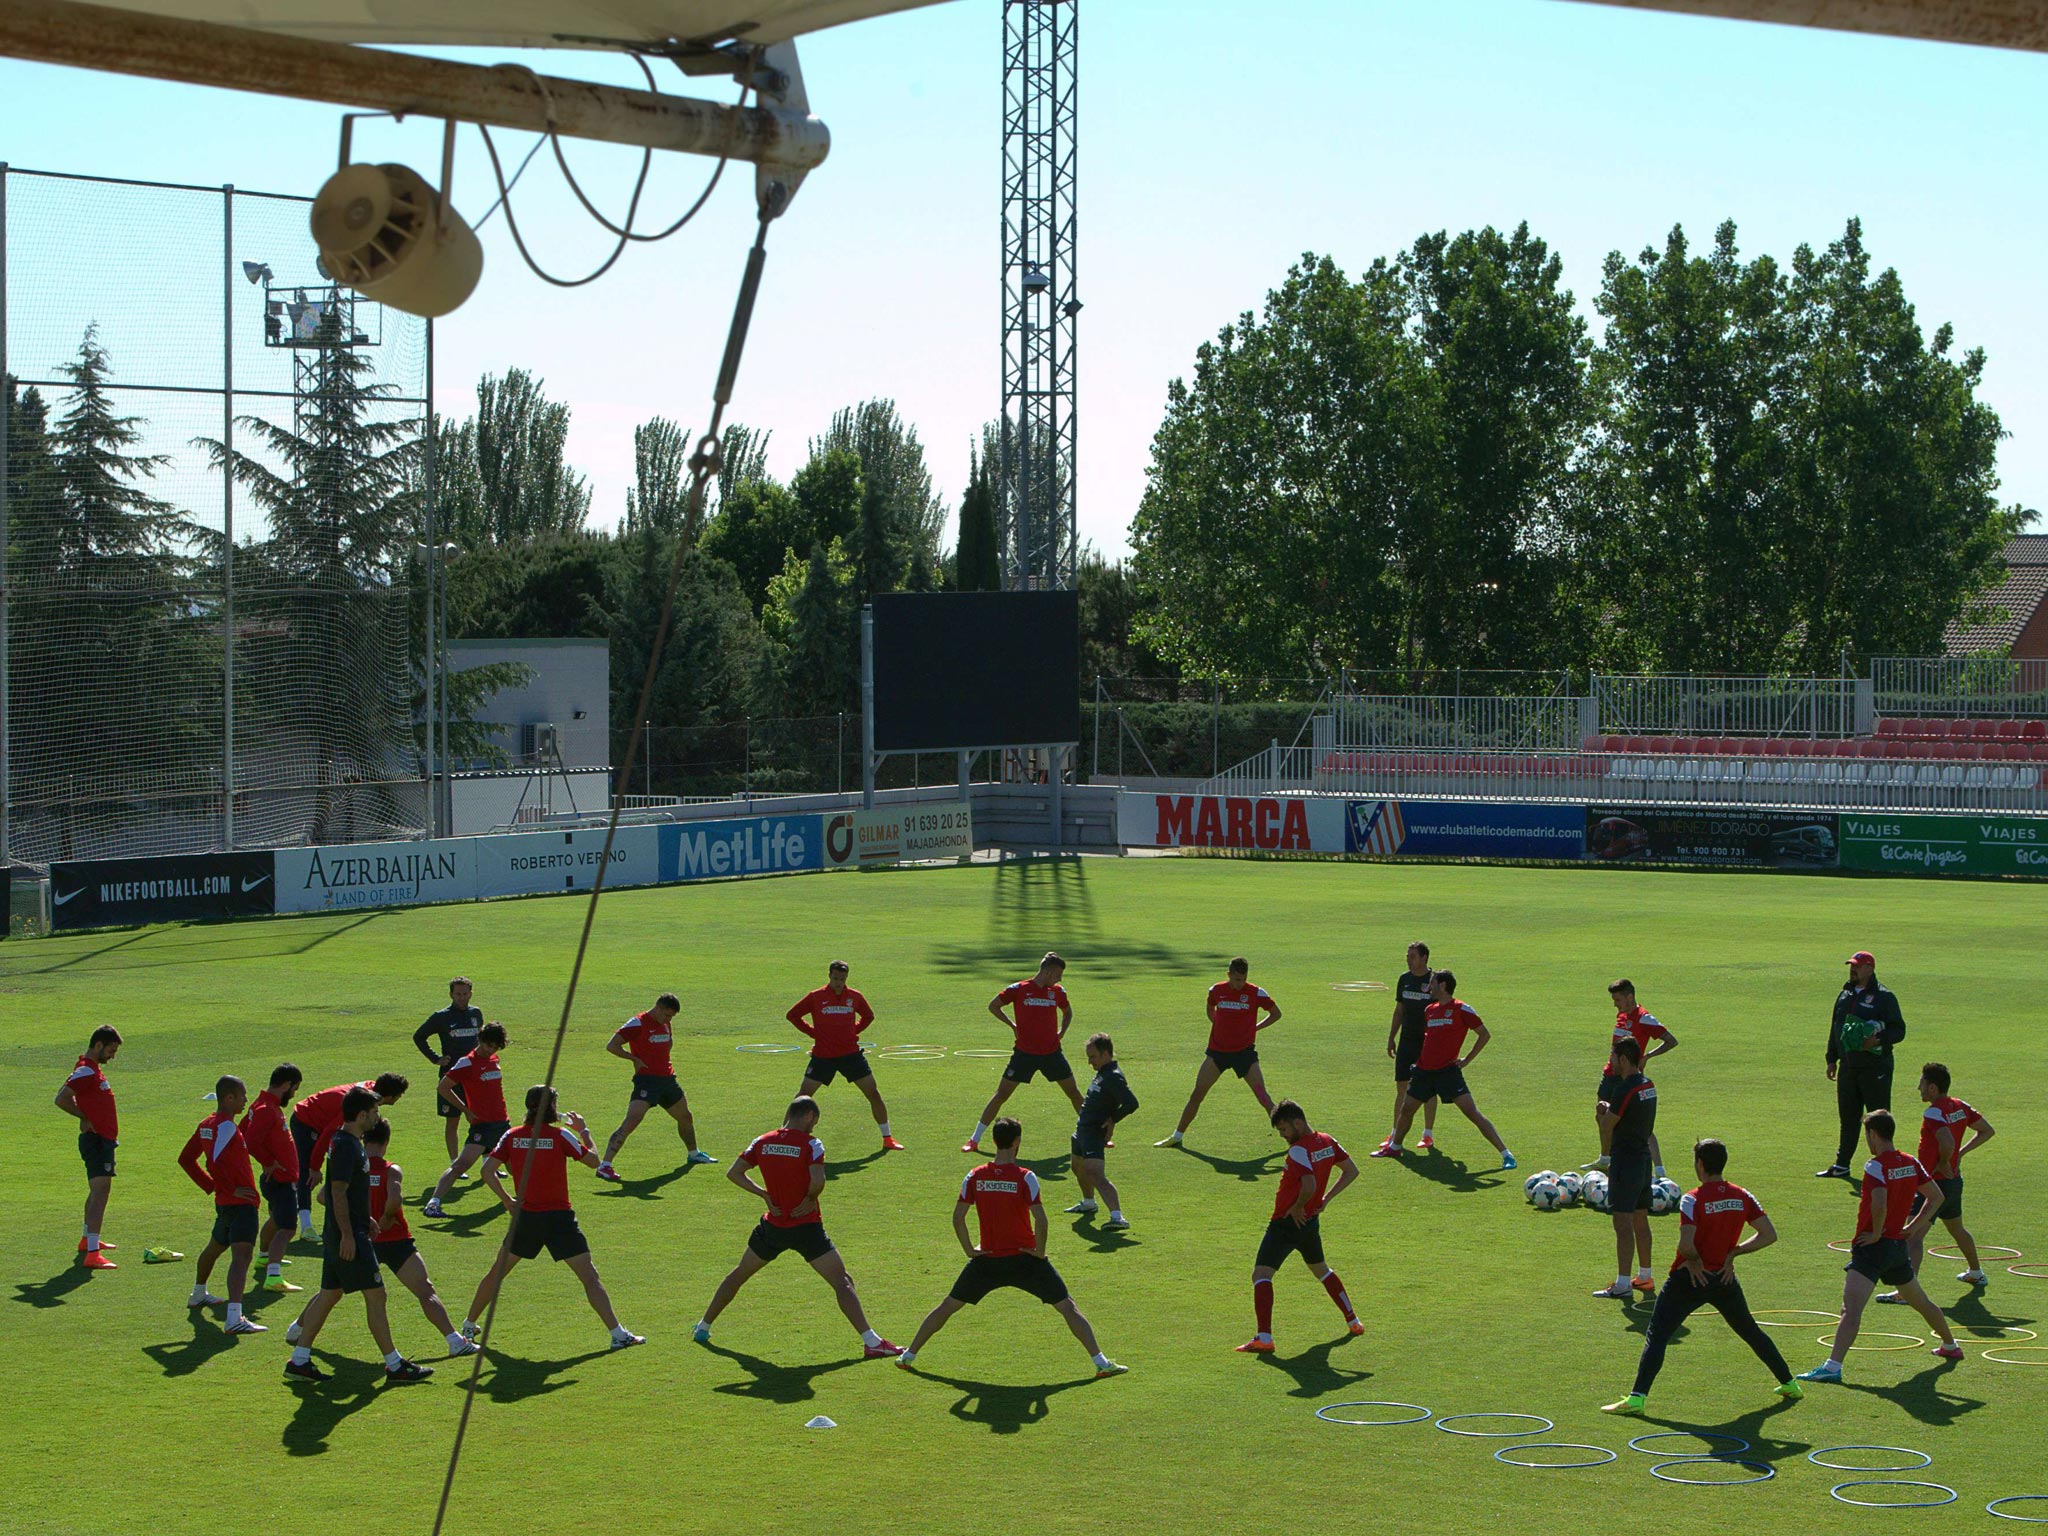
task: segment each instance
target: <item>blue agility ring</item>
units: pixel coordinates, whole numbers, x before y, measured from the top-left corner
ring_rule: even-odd
[[[1667,1482],[1693,1486],[1738,1486],[1770,1480],[1777,1474],[1770,1464],[1730,1455],[1676,1457],[1651,1467],[1652,1476]],[[1714,1464],[1747,1468],[1757,1475],[1733,1479],[1704,1479],[1672,1475],[1665,1470],[1675,1466],[1692,1466]]]
[[[1992,1501],[1986,1505],[1986,1512],[1999,1518],[2026,1523],[2048,1523],[2048,1515],[2040,1516],[2032,1516],[2008,1514],[1998,1509],[1997,1505],[2014,1502],[2038,1501],[2048,1503],[2048,1495],[2019,1495],[2003,1497]]]
[[[1732,1457],[1751,1449],[1750,1442],[1742,1437],[1720,1432],[1673,1431],[1653,1433],[1637,1436],[1628,1442],[1629,1448],[1646,1454],[1665,1455],[1663,1451],[1648,1447],[1642,1442],[1670,1438],[1688,1438],[1706,1441],[1723,1441],[1732,1442],[1731,1448],[1725,1451],[1707,1453],[1708,1458]],[[1676,1459],[1697,1459],[1687,1456]]]
[[[1927,1453],[1909,1448],[1875,1445],[1841,1445],[1816,1449],[1809,1453],[1808,1460],[1812,1464],[1837,1470],[1851,1470],[1875,1472],[1911,1470],[1918,1470],[1931,1465],[1932,1457]],[[1919,1463],[1866,1467],[1831,1462],[1821,1459],[1838,1451],[1878,1451],[1921,1456]]]
[[[1437,1419],[1435,1427],[1446,1432],[1469,1437],[1492,1438],[1519,1438],[1531,1434],[1547,1432],[1554,1428],[1554,1421],[1541,1416],[1530,1414],[1498,1412],[1483,1412],[1452,1415]],[[1453,1422],[1479,1418],[1507,1418],[1528,1420],[1538,1424],[1539,1428],[1527,1431],[1475,1431],[1451,1428]]]
[[[1840,1483],[1830,1490],[1831,1496],[1841,1502],[1855,1506],[1878,1509],[1903,1509],[1941,1507],[1956,1501],[1958,1495],[1954,1489],[1937,1483],[1901,1480],[1862,1480]],[[1866,1486],[1882,1486],[1932,1489],[1948,1495],[1943,1499],[1907,1502],[1867,1501],[1845,1497],[1841,1489]]]
[[[1618,1459],[1618,1453],[1601,1447],[1575,1443],[1552,1443],[1536,1442],[1501,1448],[1494,1453],[1494,1459],[1510,1465],[1534,1469],[1564,1469],[1605,1465]],[[1509,1453],[1541,1449],[1570,1449],[1596,1452],[1604,1459],[1571,1461],[1552,1463],[1534,1463],[1517,1460]]]
[[[1433,1416],[1433,1411],[1418,1405],[1387,1401],[1367,1400],[1329,1404],[1315,1410],[1316,1417],[1330,1423],[1367,1427],[1390,1427],[1428,1420]],[[1334,1416],[1331,1410],[1354,1406],[1375,1406],[1414,1410],[1410,1417],[1385,1420],[1361,1420]]]

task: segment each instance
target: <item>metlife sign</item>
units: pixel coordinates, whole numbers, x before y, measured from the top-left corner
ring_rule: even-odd
[[[262,851],[57,863],[51,865],[52,924],[55,930],[266,915],[275,911],[276,886],[273,853]]]
[[[658,875],[661,884],[821,870],[824,866],[822,816],[811,814],[759,817],[663,825],[657,829],[660,837]]]
[[[276,856],[277,912],[345,910],[476,899],[475,838],[277,850]]]

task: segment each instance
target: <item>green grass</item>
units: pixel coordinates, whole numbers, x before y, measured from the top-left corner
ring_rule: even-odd
[[[754,1282],[701,1350],[687,1330],[741,1248],[755,1210],[711,1168],[671,1178],[679,1147],[657,1115],[626,1148],[619,1190],[575,1174],[579,1210],[621,1314],[651,1345],[615,1358],[566,1270],[525,1264],[508,1286],[448,1529],[480,1534],[522,1519],[578,1530],[964,1531],[995,1521],[1047,1532],[1300,1526],[1559,1531],[1575,1523],[1693,1532],[1767,1520],[1849,1529],[1806,1449],[1863,1441],[1925,1449],[1960,1502],[1921,1523],[1975,1521],[1993,1496],[2048,1492],[2040,1449],[2048,1371],[1906,1353],[1851,1355],[1853,1384],[1773,1413],[1766,1375],[1709,1313],[1673,1349],[1644,1429],[1730,1426],[1780,1469],[1775,1482],[1726,1491],[1661,1485],[1597,1406],[1627,1388],[1647,1311],[1589,1300],[1613,1263],[1606,1219],[1580,1210],[1539,1216],[1454,1112],[1431,1162],[1364,1162],[1390,1114],[1385,995],[1331,991],[1333,981],[1392,978],[1409,938],[1426,937],[1497,1034],[1470,1077],[1527,1170],[1584,1161],[1613,975],[1627,973],[1683,1042],[1658,1073],[1664,1147],[1721,1134],[1784,1237],[1743,1271],[1754,1306],[1833,1308],[1853,1209],[1845,1187],[1809,1177],[1833,1149],[1833,1095],[1820,1070],[1828,1009],[1849,950],[1873,948],[1910,1021],[1899,1080],[1938,1055],[2001,1133],[1971,1172],[1970,1221],[1979,1238],[2048,1256],[2036,1179],[2045,1132],[2038,1008],[2048,891],[2038,887],[1627,872],[1130,859],[621,892],[606,899],[559,1079],[602,1136],[624,1107],[625,1078],[600,1047],[618,1020],[670,987],[685,1001],[677,1058],[707,1147],[725,1159],[779,1119],[801,1058],[735,1053],[734,1044],[794,1038],[780,1014],[841,953],[880,1014],[875,1041],[996,1046],[984,1000],[1051,945],[1067,954],[1078,1030],[1109,1029],[1144,1107],[1111,1157],[1136,1228],[1114,1243],[1067,1217],[1066,1101],[1041,1083],[1014,1098],[1053,1213],[1053,1257],[1128,1378],[1098,1383],[1054,1314],[1015,1294],[964,1313],[919,1358],[920,1376],[865,1362],[819,1279],[791,1257]],[[580,900],[545,900],[86,936],[0,946],[0,1096],[12,1107],[0,1256],[0,1525],[9,1531],[194,1531],[361,1516],[382,1531],[426,1531],[461,1401],[458,1368],[415,1390],[378,1391],[360,1306],[346,1304],[322,1340],[337,1380],[313,1391],[280,1380],[289,1298],[259,1309],[273,1333],[232,1343],[183,1308],[190,1266],[142,1267],[145,1242],[201,1249],[210,1210],[172,1162],[215,1075],[297,1060],[314,1086],[419,1064],[407,1037],[457,969],[513,1032],[508,1079],[538,1080],[582,910]],[[877,1159],[865,1104],[844,1085],[825,1090],[821,1133],[834,1167],[824,1215],[879,1328],[903,1343],[959,1267],[949,1224],[964,1137],[999,1065],[950,1057],[878,1068],[906,1154]],[[1250,1331],[1249,1266],[1271,1202],[1281,1146],[1234,1078],[1212,1094],[1186,1153],[1152,1149],[1181,1106],[1203,1044],[1202,992],[1237,951],[1288,1012],[1262,1046],[1269,1080],[1360,1157],[1366,1175],[1326,1222],[1329,1252],[1367,1323],[1355,1341],[1298,1264],[1279,1276],[1275,1360],[1230,1352]],[[84,1279],[72,1266],[82,1182],[72,1128],[49,1101],[92,1026],[113,1020],[130,1042],[112,1069],[125,1129],[108,1233],[124,1242],[119,1272]],[[1541,1473],[1494,1463],[1495,1441],[1318,1423],[1313,1407],[1349,1398],[1551,1416],[1557,1438],[1621,1450],[1613,1466]],[[413,1221],[442,1294],[459,1313],[494,1250],[501,1223],[470,1183],[447,1224]],[[1966,1335],[2048,1317],[2048,1283],[2005,1274],[1973,1303],[1938,1264],[1934,1288]],[[394,1115],[394,1154],[419,1192],[442,1160],[423,1079]],[[436,1341],[408,1297],[392,1292],[401,1345],[431,1360]],[[1796,1369],[1821,1359],[1816,1331],[1778,1333]],[[1656,1224],[1660,1274],[1676,1227]]]

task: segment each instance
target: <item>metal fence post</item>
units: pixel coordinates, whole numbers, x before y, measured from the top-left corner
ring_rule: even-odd
[[[10,770],[11,722],[9,712],[9,637],[11,624],[8,552],[10,522],[8,501],[9,423],[13,393],[8,386],[7,335],[7,212],[8,165],[0,161],[0,868],[10,864],[11,775]],[[0,911],[0,933],[4,933],[11,915]]]
[[[235,635],[233,569],[234,552],[233,383],[232,318],[233,306],[233,185],[223,185],[223,444],[227,451],[223,457],[223,629],[223,841],[230,851],[236,846],[235,820],[234,693]]]
[[[843,748],[844,744],[844,710],[837,712],[837,736],[835,748],[835,769],[838,793],[844,794]]]
[[[1091,769],[1091,782],[1100,775],[1100,723],[1102,696],[1102,679],[1099,673],[1095,676],[1093,734],[1093,751]]]
[[[652,785],[652,739],[651,720],[643,721],[643,759],[645,792],[651,800],[653,794]]]
[[[873,610],[871,605],[865,605],[861,613],[862,771],[862,809],[872,809],[875,785],[874,718]]]

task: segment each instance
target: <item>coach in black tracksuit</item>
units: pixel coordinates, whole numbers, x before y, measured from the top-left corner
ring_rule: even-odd
[[[1875,979],[1873,955],[1860,950],[1848,960],[1851,976],[1835,1002],[1827,1047],[1826,1074],[1836,1084],[1839,1125],[1838,1153],[1832,1164],[1818,1172],[1817,1177],[1849,1178],[1849,1159],[1860,1140],[1862,1116],[1866,1110],[1890,1109],[1893,1071],[1893,1047],[1903,1038],[1906,1028],[1896,996]],[[1860,1049],[1843,1049],[1843,1024],[1851,1019],[1867,1021],[1876,1027]]]

